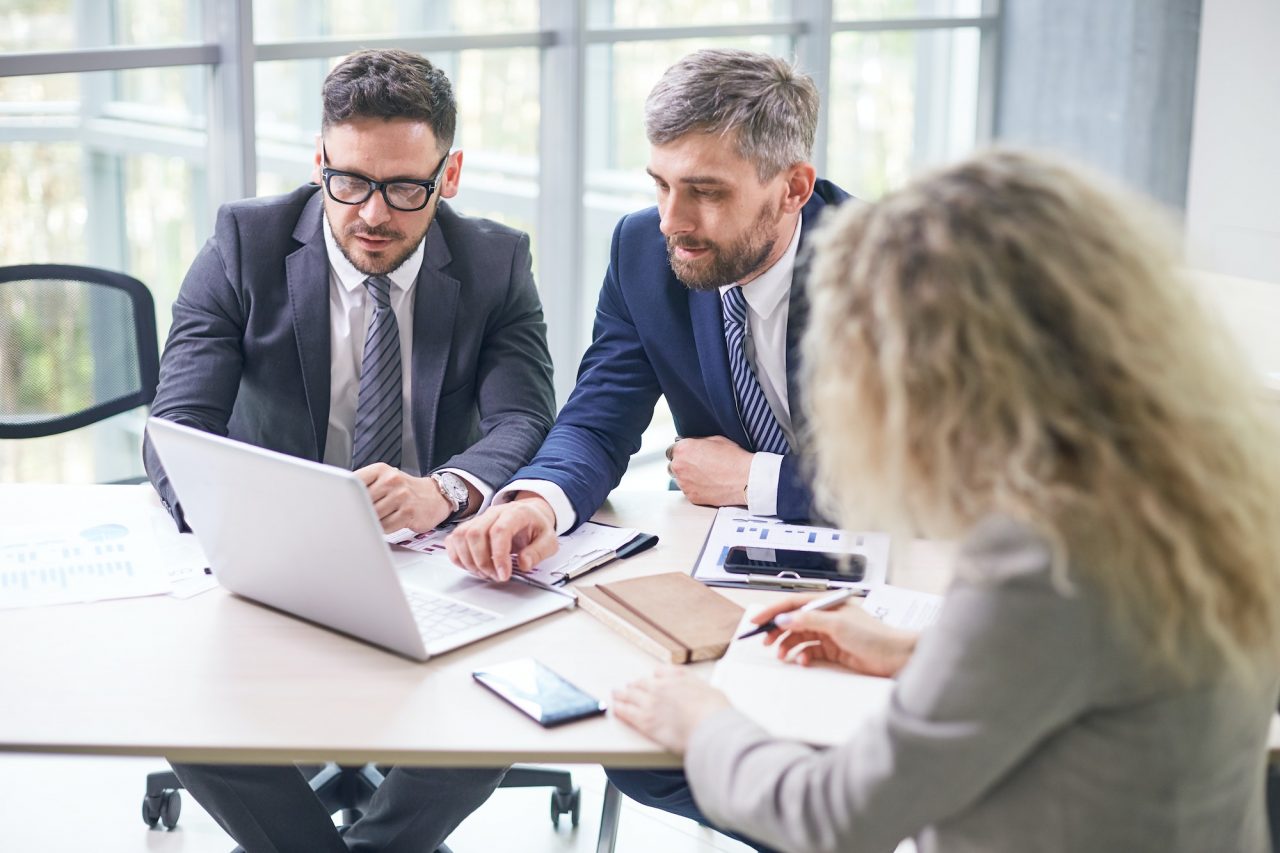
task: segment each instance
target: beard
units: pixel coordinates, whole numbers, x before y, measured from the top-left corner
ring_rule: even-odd
[[[767,202],[756,218],[741,237],[724,247],[716,243],[678,236],[666,238],[669,263],[676,277],[689,289],[697,291],[713,291],[724,285],[739,282],[760,272],[773,252],[778,240],[776,227],[781,218],[781,211],[773,210]],[[677,247],[691,249],[709,249],[707,256],[692,260],[679,259],[675,251]]]
[[[361,221],[354,222],[346,227],[341,234],[335,233],[335,240],[344,256],[358,271],[367,276],[377,276],[386,275],[396,270],[414,253],[430,226],[433,217],[428,219],[416,239],[389,244],[387,248],[375,254],[370,253],[357,245],[355,241],[356,235],[400,241],[405,240],[406,234],[386,225],[370,228]]]

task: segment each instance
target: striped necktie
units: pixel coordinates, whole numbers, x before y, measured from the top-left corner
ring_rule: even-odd
[[[746,305],[741,286],[735,284],[723,293],[723,324],[736,400],[741,421],[756,451],[785,455],[789,449],[788,442],[767,401],[747,356],[746,347]]]
[[[374,302],[374,308],[368,327],[362,358],[352,453],[353,471],[380,461],[397,468],[401,465],[402,447],[402,380],[401,351],[396,317],[390,305],[391,281],[383,276],[371,276],[363,282]]]

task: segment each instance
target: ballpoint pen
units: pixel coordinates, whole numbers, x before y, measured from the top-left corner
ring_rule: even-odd
[[[792,612],[801,613],[834,608],[851,597],[862,596],[866,595],[866,590],[861,588],[845,587],[827,595],[814,599]],[[735,639],[740,640],[773,630],[779,627],[774,620],[770,620],[739,636]]]

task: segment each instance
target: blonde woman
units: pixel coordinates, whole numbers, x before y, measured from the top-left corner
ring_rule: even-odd
[[[618,693],[616,714],[684,758],[694,797],[711,821],[781,850],[891,851],[903,837],[915,836],[922,851],[1261,851],[1269,848],[1262,790],[1268,720],[1276,705],[1280,656],[1280,443],[1250,376],[1202,315],[1140,207],[1071,168],[1029,154],[995,151],[933,174],[868,208],[838,211],[816,244],[806,353],[819,491],[834,518],[864,524],[869,512],[928,535],[962,540],[955,577],[936,625],[918,637],[884,629],[856,609],[791,616],[794,599],[758,616],[782,615],[791,633],[770,637],[784,652],[811,640],[800,660],[824,658],[898,679],[889,709],[839,748],[821,750],[768,737],[695,676],[667,669]]]

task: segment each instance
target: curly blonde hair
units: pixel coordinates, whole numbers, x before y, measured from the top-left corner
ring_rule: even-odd
[[[1153,209],[1073,167],[1030,153],[994,149],[918,180],[872,206],[841,209],[816,237],[811,286],[812,319],[805,341],[810,422],[819,505],[843,523],[881,523],[933,535],[957,537],[984,515],[1000,511],[1040,529],[1057,552],[1055,578],[1064,589],[1085,576],[1123,620],[1139,629],[1159,659],[1175,667],[1190,640],[1237,660],[1280,647],[1280,437],[1253,376],[1180,278],[1163,223]]]

